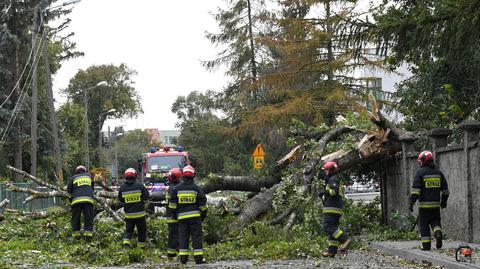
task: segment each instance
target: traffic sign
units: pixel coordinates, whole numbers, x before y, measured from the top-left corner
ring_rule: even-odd
[[[254,157],[254,169],[259,169],[263,168],[264,164],[264,158],[263,156],[261,157]]]
[[[256,147],[256,148],[252,154],[253,157],[264,157],[265,155],[265,153],[262,147],[261,148],[261,144],[258,144]]]

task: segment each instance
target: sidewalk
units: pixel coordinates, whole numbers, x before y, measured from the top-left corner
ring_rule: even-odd
[[[429,262],[436,266],[443,266],[448,269],[480,268],[480,244],[467,243],[473,250],[473,259],[472,263],[458,262],[455,259],[455,251],[458,246],[464,242],[445,240],[441,250],[436,250],[434,247],[434,242],[432,242],[433,251],[424,251],[420,250],[420,241],[396,241],[376,242],[372,242],[369,244],[370,248],[384,252],[388,254],[401,257],[410,260]]]

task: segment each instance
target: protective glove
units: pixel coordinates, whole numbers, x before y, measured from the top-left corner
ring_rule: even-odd
[[[412,212],[413,212],[414,208],[413,210],[414,206],[414,203],[410,203],[409,207],[409,211]]]
[[[205,219],[207,215],[207,210],[203,211],[202,210],[201,216],[201,220],[203,223],[204,218]]]
[[[447,201],[442,200],[440,206],[442,209],[446,208],[447,206]]]

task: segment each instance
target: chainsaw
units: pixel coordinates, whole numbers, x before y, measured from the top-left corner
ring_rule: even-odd
[[[458,246],[455,253],[455,257],[456,261],[461,262],[467,262],[472,263],[472,255],[473,251],[471,247],[465,244],[462,244]]]

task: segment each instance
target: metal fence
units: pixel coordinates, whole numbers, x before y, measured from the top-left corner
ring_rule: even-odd
[[[63,203],[62,199],[57,197],[36,199],[28,203],[24,203],[25,199],[30,196],[27,193],[15,192],[8,190],[5,184],[0,184],[0,202],[7,198],[9,201],[7,208],[20,210],[27,211],[34,211],[43,210],[50,207],[55,206],[61,206]],[[14,186],[21,188],[30,188],[31,184],[29,183],[13,183]],[[50,191],[50,189],[43,187],[38,187],[34,189],[40,192]]]

